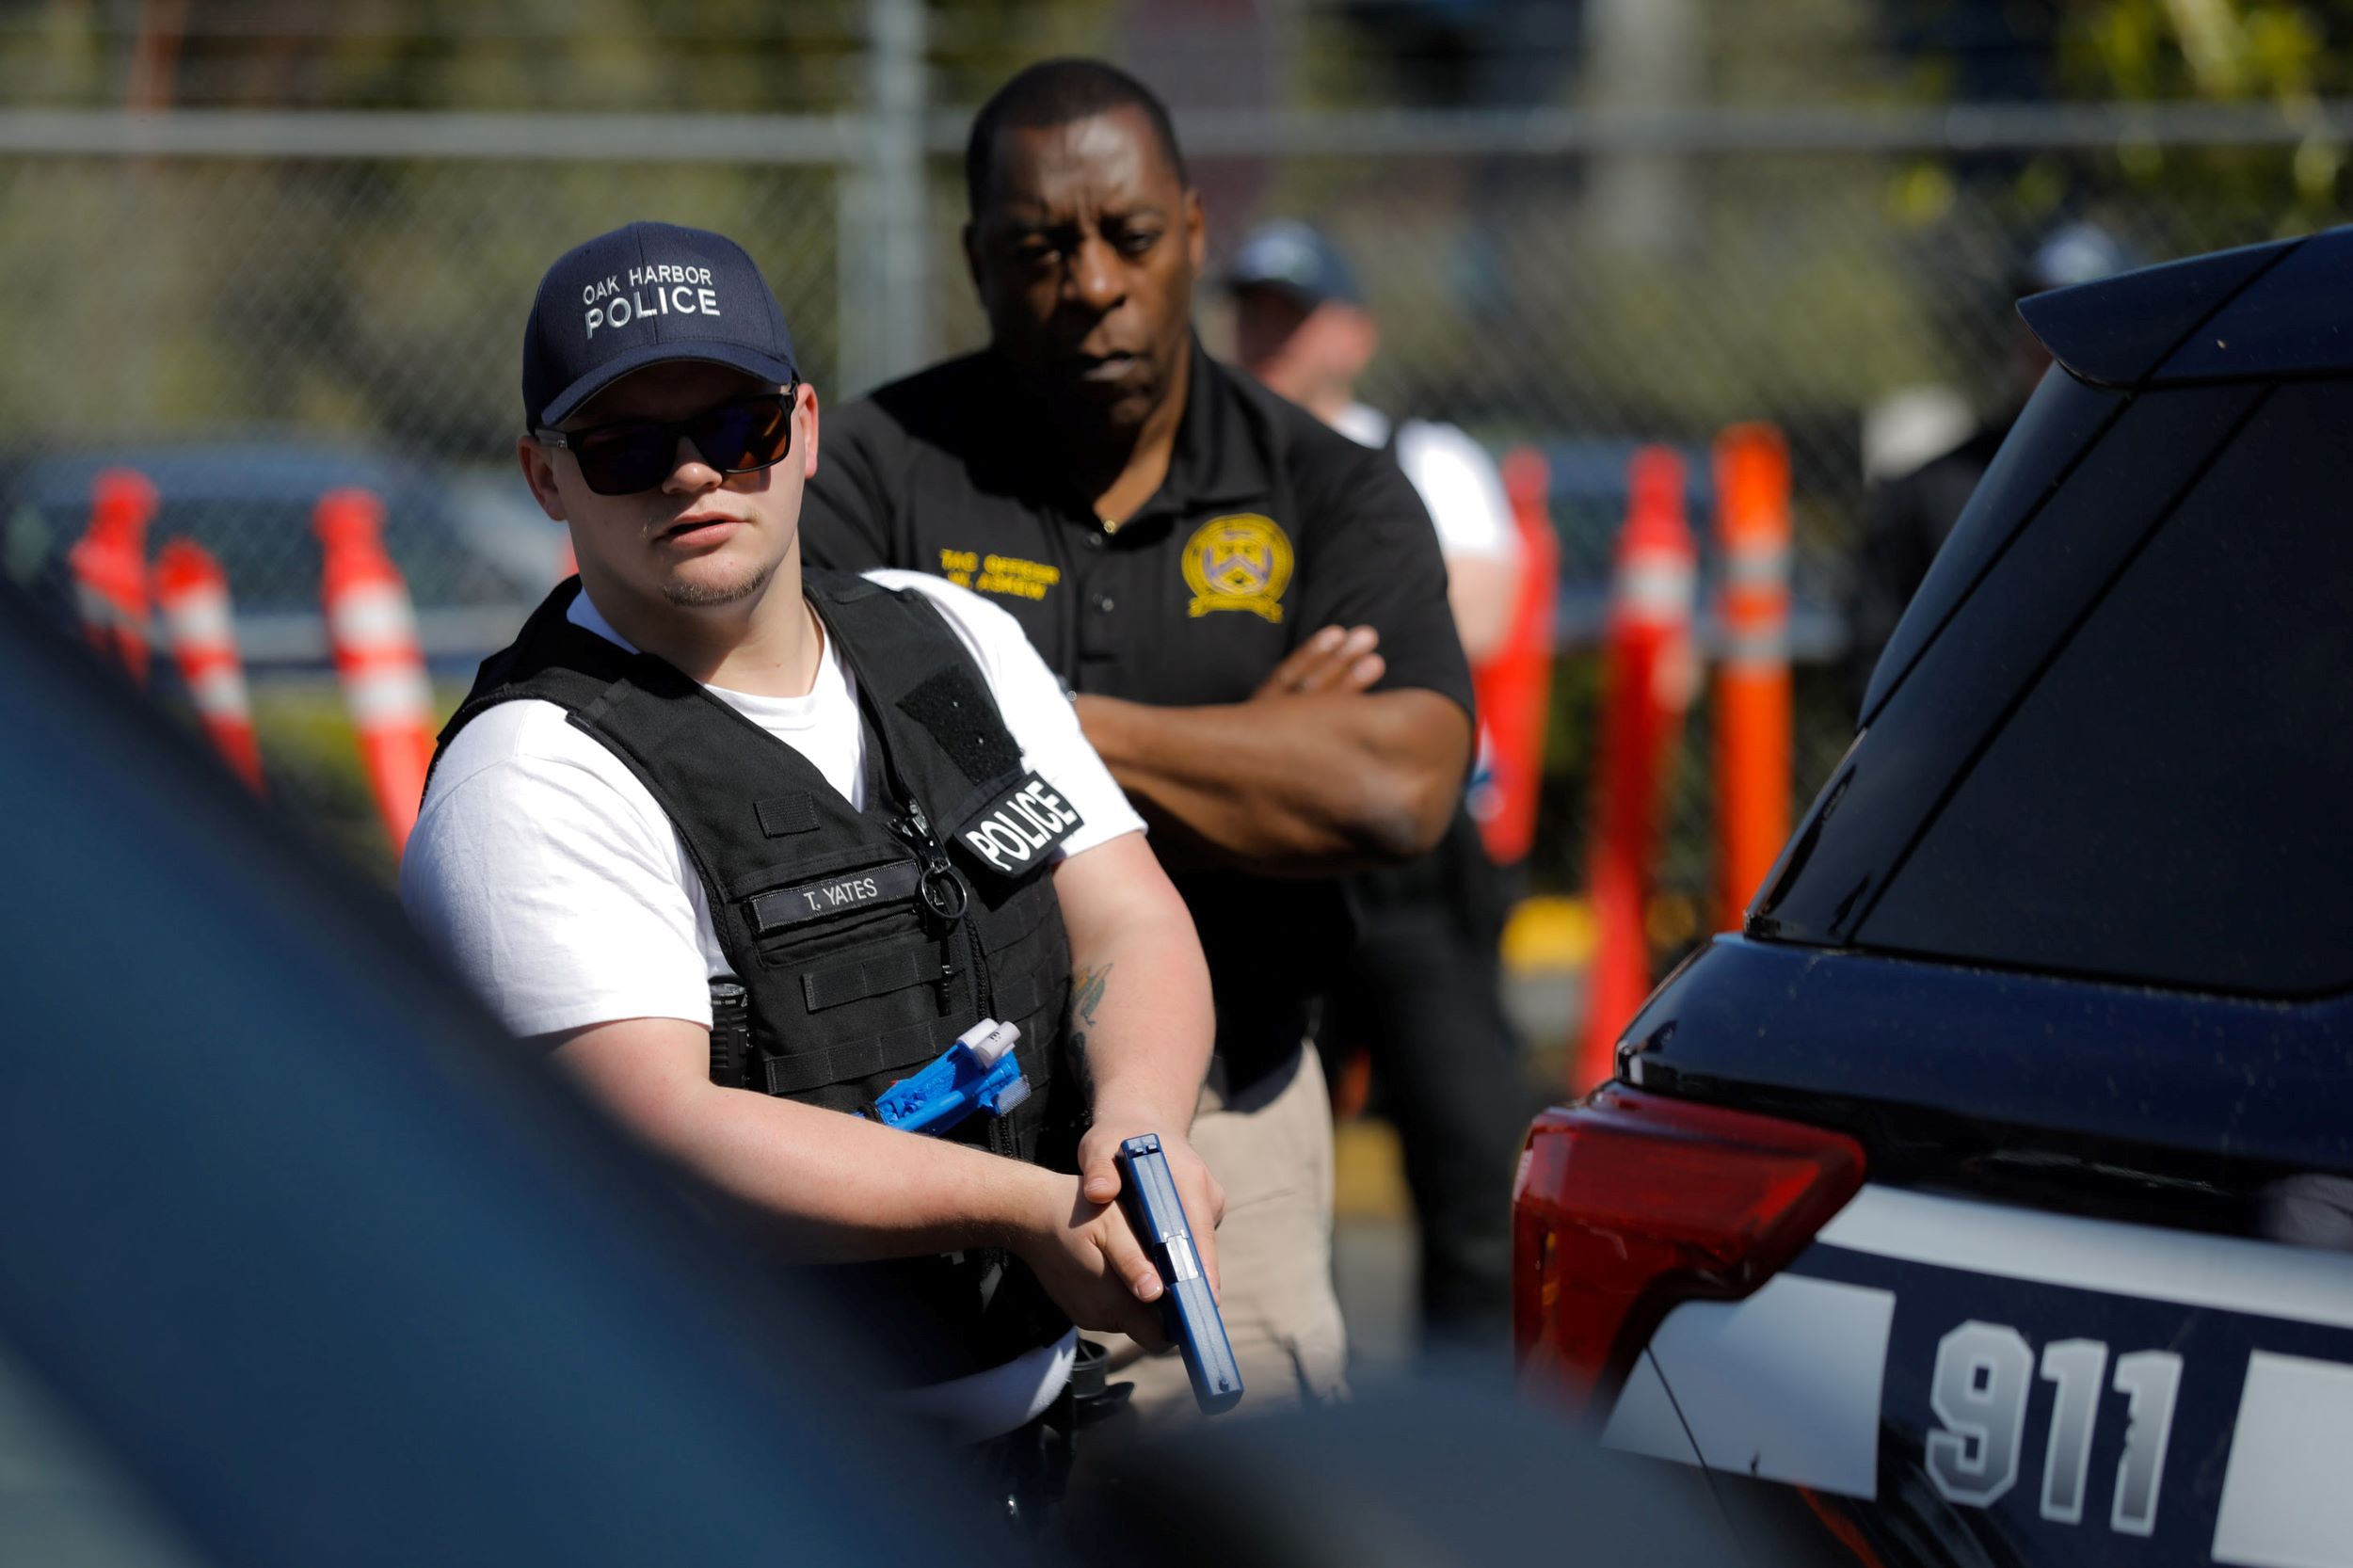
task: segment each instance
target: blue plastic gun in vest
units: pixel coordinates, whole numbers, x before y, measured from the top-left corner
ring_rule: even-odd
[[[978,1110],[1000,1117],[1026,1100],[1032,1091],[1013,1048],[1020,1034],[1017,1026],[985,1018],[964,1032],[945,1052],[922,1069],[892,1085],[873,1101],[873,1119],[903,1130],[936,1135],[948,1131]]]

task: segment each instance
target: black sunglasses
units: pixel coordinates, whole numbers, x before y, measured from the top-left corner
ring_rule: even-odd
[[[541,441],[572,452],[590,490],[602,495],[630,495],[657,488],[676,470],[677,442],[682,438],[690,441],[706,463],[727,475],[760,471],[781,461],[790,452],[797,382],[783,392],[761,393],[723,404],[679,422],[627,420],[568,432],[542,428],[534,432]]]

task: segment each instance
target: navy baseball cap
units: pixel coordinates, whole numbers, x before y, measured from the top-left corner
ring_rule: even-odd
[[[1260,225],[1246,234],[1232,255],[1222,280],[1228,292],[1254,287],[1279,288],[1293,295],[1311,307],[1331,298],[1355,306],[1363,303],[1353,272],[1332,242],[1314,227],[1297,220],[1282,219]]]
[[[586,241],[554,262],[539,284],[524,336],[522,387],[527,428],[552,426],[618,378],[650,364],[675,360],[712,361],[782,386],[799,379],[790,336],[779,304],[753,261],[737,243],[708,231],[642,220]]]
[[[2022,267],[2015,283],[2020,294],[2039,292],[2092,281],[2131,269],[2135,264],[2123,246],[2107,230],[2093,222],[2078,220],[2063,224],[2042,235]]]

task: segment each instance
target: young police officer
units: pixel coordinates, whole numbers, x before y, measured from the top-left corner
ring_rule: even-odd
[[[911,573],[803,574],[797,531],[804,483],[818,470],[819,402],[798,374],[776,298],[738,246],[701,231],[642,222],[580,245],[542,280],[524,340],[522,472],[544,510],[568,524],[580,568],[483,672],[445,735],[402,878],[411,912],[520,1034],[539,1036],[630,1125],[726,1192],[776,1218],[808,1259],[857,1263],[876,1311],[896,1313],[911,1402],[973,1441],[1032,1424],[1063,1384],[1080,1325],[1152,1336],[1157,1277],[1115,1205],[1118,1140],[1160,1132],[1211,1271],[1220,1192],[1184,1139],[1211,1044],[1208,979],[1187,915],[1048,673],[1009,618],[973,595]],[[1032,1098],[999,1123],[977,1115],[948,1140],[913,1136],[852,1114],[984,1016],[1016,1023]],[[1033,1162],[1075,1103],[1093,1112],[1069,1176]],[[1063,1029],[1078,972],[1084,1054]]]
[[[1330,1279],[1332,1148],[1328,1106],[1307,1033],[1311,1005],[1348,946],[1348,920],[1332,872],[1418,855],[1439,837],[1460,796],[1471,751],[1470,686],[1429,515],[1395,465],[1206,357],[1190,330],[1192,288],[1204,261],[1205,224],[1162,106],[1134,79],[1099,62],[1066,59],[1021,72],[981,110],[968,143],[967,256],[991,327],[991,346],[885,389],[841,416],[831,459],[811,491],[811,557],[837,566],[917,568],[966,583],[1008,610],[1073,690],[1089,738],[1156,826],[1156,841],[1194,915],[1216,987],[1218,1062],[1194,1136],[1230,1194],[1224,1314],[1251,1400],[1328,1395],[1343,1386],[1344,1337]],[[1166,1359],[1133,1366],[1139,1403],[1184,1407],[1184,1373]]]

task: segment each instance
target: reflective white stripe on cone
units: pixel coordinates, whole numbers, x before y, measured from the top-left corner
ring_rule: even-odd
[[[173,539],[159,552],[154,574],[154,597],[173,655],[208,734],[230,766],[258,792],[264,789],[264,777],[248,687],[234,634],[234,619],[226,575],[210,554],[188,539]]]
[[[414,825],[433,745],[430,692],[408,587],[381,543],[382,505],[372,493],[355,488],[332,491],[320,498],[312,521],[324,551],[323,595],[330,642],[360,743],[362,760],[396,858]]]

